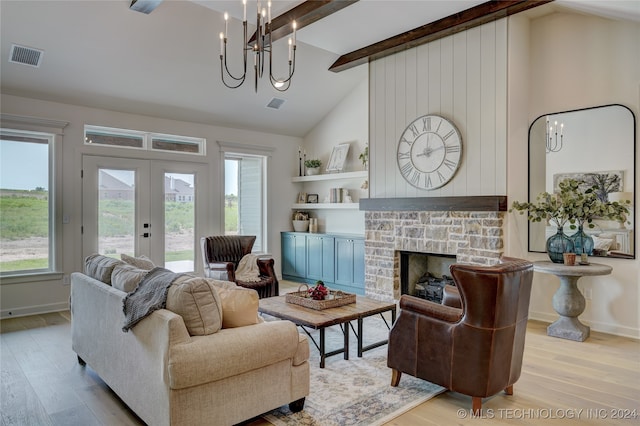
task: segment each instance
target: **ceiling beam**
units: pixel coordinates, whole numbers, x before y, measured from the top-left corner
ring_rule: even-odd
[[[554,0],[531,0],[497,1],[493,0],[441,19],[379,42],[343,55],[334,62],[328,70],[338,72],[418,46],[507,16],[548,3]]]
[[[303,28],[344,8],[359,1],[357,0],[308,0],[276,17],[271,19],[272,42],[285,37],[292,33],[292,28],[291,23],[295,20],[297,25],[297,29]],[[255,41],[255,32],[251,38],[249,44]]]

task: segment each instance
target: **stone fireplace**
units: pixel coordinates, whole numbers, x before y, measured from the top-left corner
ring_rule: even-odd
[[[365,207],[365,292],[367,296],[380,300],[398,300],[401,293],[401,252],[410,252],[453,256],[458,263],[489,265],[495,264],[502,254],[504,245],[503,236],[504,211],[465,211],[445,210],[433,211],[417,210],[381,211]]]

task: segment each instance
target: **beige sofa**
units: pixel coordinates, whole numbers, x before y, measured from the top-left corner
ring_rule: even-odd
[[[309,346],[306,336],[299,334],[295,325],[288,321],[261,322],[253,325],[233,328],[223,328],[213,334],[191,337],[182,316],[165,309],[157,310],[134,326],[129,332],[123,332],[123,300],[127,293],[82,273],[72,273],[71,281],[72,347],[82,365],[86,362],[143,421],[150,425],[232,425],[287,404],[296,412],[303,408],[305,396],[309,394]]]

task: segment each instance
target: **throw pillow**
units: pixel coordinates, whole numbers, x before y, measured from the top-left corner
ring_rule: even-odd
[[[85,259],[84,272],[87,275],[106,284],[111,285],[111,278],[112,272],[115,266],[124,263],[117,259],[98,254],[92,254]]]
[[[220,296],[222,302],[223,318],[222,328],[233,328],[256,324],[262,322],[258,314],[258,306],[259,300],[258,293],[254,290],[241,287],[225,287],[219,286],[217,290]]]
[[[602,250],[604,251],[609,250],[614,241],[614,239],[604,238],[593,236],[594,245],[594,249],[598,250]]]
[[[138,257],[134,257],[121,253],[121,260],[140,269],[149,270],[153,269],[155,266],[151,260],[143,255]]]
[[[115,266],[111,275],[111,282],[113,287],[125,292],[129,293],[135,290],[140,282],[146,275],[150,271],[137,268],[134,266],[127,263],[123,263]]]
[[[223,310],[221,299],[215,287],[203,278],[196,277],[181,281],[179,280],[170,287],[167,297],[166,309],[167,309],[181,316],[190,335],[197,336],[213,334],[219,331],[222,326]]]

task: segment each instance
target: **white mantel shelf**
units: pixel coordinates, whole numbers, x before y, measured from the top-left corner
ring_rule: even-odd
[[[293,204],[292,209],[298,210],[325,209],[330,209],[359,210],[359,203],[355,202],[351,203],[303,203]]]
[[[292,182],[304,182],[323,181],[327,180],[350,179],[361,178],[368,179],[368,171],[364,170],[365,171],[359,171],[339,173],[319,174],[320,175],[292,177]]]

